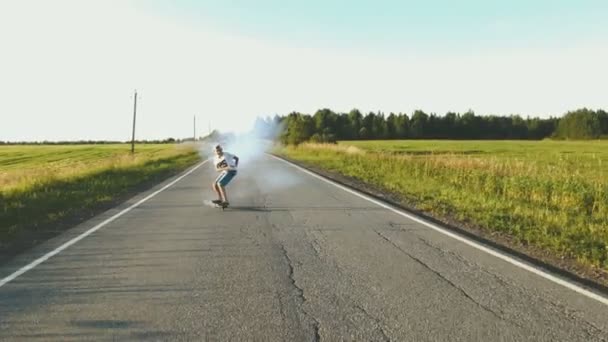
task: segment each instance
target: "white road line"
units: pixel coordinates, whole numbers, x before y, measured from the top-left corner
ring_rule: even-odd
[[[547,272],[517,260],[510,256],[489,248],[481,244],[463,237],[443,228],[400,210],[379,201],[368,196],[353,190],[292,163],[280,158],[270,155],[274,158],[286,163],[291,166],[301,171],[352,194],[409,219],[421,224],[438,232],[491,255],[546,279],[608,306],[608,298],[604,297],[565,280],[548,273]]]
[[[190,174],[201,166],[207,162],[207,159],[192,168],[188,171],[160,189],[140,200],[134,204],[116,214],[100,223],[76,237],[68,241],[57,248],[40,257],[34,261],[16,271],[10,275],[0,280],[0,288],[32,269],[74,244],[96,231],[127,213],[171,186]]]

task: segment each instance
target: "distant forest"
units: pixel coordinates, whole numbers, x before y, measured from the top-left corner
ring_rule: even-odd
[[[460,113],[449,112],[442,116],[433,113],[429,114],[417,109],[410,115],[403,113],[394,113],[370,112],[365,115],[355,108],[348,113],[337,113],[329,109],[320,109],[313,115],[296,112],[271,118],[257,118],[253,131],[268,138],[278,139],[285,144],[297,144],[308,141],[319,142],[335,142],[339,140],[421,139],[488,140],[540,140],[548,138],[555,139],[587,140],[594,139],[608,139],[608,113],[603,110],[592,110],[584,108],[569,112],[561,117],[539,118],[522,117],[518,115],[505,116],[487,115],[478,115],[471,111]],[[82,140],[78,141],[38,141],[8,142],[0,141],[0,145],[90,144],[111,144],[130,143],[130,141],[103,141]],[[175,137],[161,140],[136,140],[137,144],[179,143],[192,141],[192,138],[175,139]],[[197,138],[201,141],[218,136],[219,131],[215,131],[210,136]]]
[[[273,127],[282,127],[278,134],[283,143],[296,144],[307,141],[320,142],[334,142],[338,140],[407,139],[466,139],[475,140],[491,139],[495,140],[510,139],[518,139],[539,140],[547,138],[560,139],[596,139],[608,137],[608,113],[603,110],[594,111],[585,108],[566,113],[563,117],[537,118],[523,118],[518,115],[507,116],[485,115],[477,115],[471,111],[462,114],[450,112],[442,116],[418,110],[409,115],[402,113],[391,113],[387,115],[381,112],[371,112],[364,114],[355,108],[348,113],[336,113],[329,109],[320,109],[313,115],[293,112],[288,115],[256,120],[255,128],[256,132],[273,132]]]

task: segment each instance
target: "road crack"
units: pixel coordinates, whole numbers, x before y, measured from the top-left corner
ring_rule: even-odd
[[[313,341],[320,341],[320,336],[319,332],[320,324],[318,320],[305,310],[303,306],[308,301],[304,294],[304,290],[300,287],[297,284],[294,277],[294,271],[293,262],[289,256],[284,246],[285,245],[280,244],[281,251],[287,263],[288,271],[288,275],[290,282],[296,293],[297,298],[299,299],[301,311],[304,315],[312,321],[311,326],[314,332]]]
[[[278,300],[279,306],[279,313],[281,317],[282,322],[284,323],[286,320],[287,316],[285,312],[284,311],[284,306],[281,294],[278,291],[276,294]]]
[[[441,248],[431,243],[425,239],[419,236],[416,236],[417,239],[425,245],[431,248],[436,250],[444,256],[456,259],[461,262],[467,266],[490,276],[496,280],[501,286],[511,288],[516,287],[516,285],[509,282],[504,279],[498,275],[494,273],[484,269],[479,265],[468,260],[458,254]]]
[[[366,310],[361,306],[359,304],[355,304],[354,307],[360,311],[371,320],[376,323],[377,327],[379,331],[382,336],[383,341],[389,342],[391,341],[390,339],[386,334],[383,328],[382,327],[382,322],[377,318],[372,315]]]
[[[404,254],[422,266],[430,271],[459,292],[466,298],[480,308],[485,311],[489,313],[500,320],[507,321],[508,320],[497,313],[490,308],[484,305],[476,300],[471,296],[462,288],[447,278],[439,272],[420,259],[409,253],[396,244],[386,236],[380,232],[376,230],[374,230],[380,237],[392,245]],[[509,322],[519,327],[522,327],[515,322]]]
[[[479,265],[471,262],[460,255],[451,251],[445,250],[442,248],[433,244],[420,236],[414,235],[418,240],[428,247],[436,250],[444,256],[456,259],[469,267],[488,275],[494,278],[499,284],[505,288],[508,288],[516,292],[518,297],[528,297],[532,300],[540,301],[560,312],[570,319],[575,320],[581,325],[586,325],[585,332],[591,336],[597,336],[602,330],[601,328],[578,315],[576,310],[573,315],[565,306],[557,304],[555,302],[547,300],[546,297],[524,292],[520,287],[515,284],[508,281],[497,274],[489,271],[483,268]],[[497,316],[506,321],[511,323],[519,328],[526,329],[526,326],[525,326],[507,315],[509,315],[499,308],[500,314],[499,314],[492,310]],[[391,241],[381,234],[375,231],[386,240],[405,253],[402,249],[397,246]]]

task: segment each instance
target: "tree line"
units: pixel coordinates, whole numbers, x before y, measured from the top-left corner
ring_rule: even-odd
[[[554,138],[573,139],[589,139],[608,138],[608,114],[606,111],[602,110],[595,111],[584,108],[576,111],[569,112],[559,121],[559,125],[554,133]]]
[[[337,113],[329,109],[320,109],[313,115],[294,112],[287,115],[257,120],[254,129],[259,132],[272,132],[274,137],[278,136],[284,144],[298,144],[306,141],[321,142],[334,142],[338,140],[408,139],[467,139],[474,140],[491,139],[495,140],[510,139],[520,139],[539,140],[547,138],[564,139],[595,139],[608,136],[608,114],[602,110],[594,111],[585,108],[566,113],[563,117],[537,118],[523,118],[518,115],[505,116],[487,115],[477,115],[472,111],[461,113],[449,112],[442,116],[432,113],[428,114],[421,110],[416,110],[410,115],[403,113],[394,113],[370,112],[365,115],[355,108],[348,113]],[[280,127],[280,131],[276,132],[271,127]]]

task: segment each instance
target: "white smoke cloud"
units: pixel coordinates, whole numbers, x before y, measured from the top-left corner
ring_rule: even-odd
[[[278,167],[280,162],[275,160],[270,155],[283,128],[279,123],[270,120],[262,124],[256,124],[252,130],[246,133],[237,134],[232,132],[220,134],[216,139],[210,139],[200,144],[199,151],[202,158],[212,160],[214,156],[213,148],[216,144],[220,144],[226,152],[236,155],[239,159],[238,176],[239,180],[245,177],[254,183],[243,184],[233,191],[241,197],[245,197],[259,190],[263,194],[288,189],[298,184],[301,180],[290,168]]]

